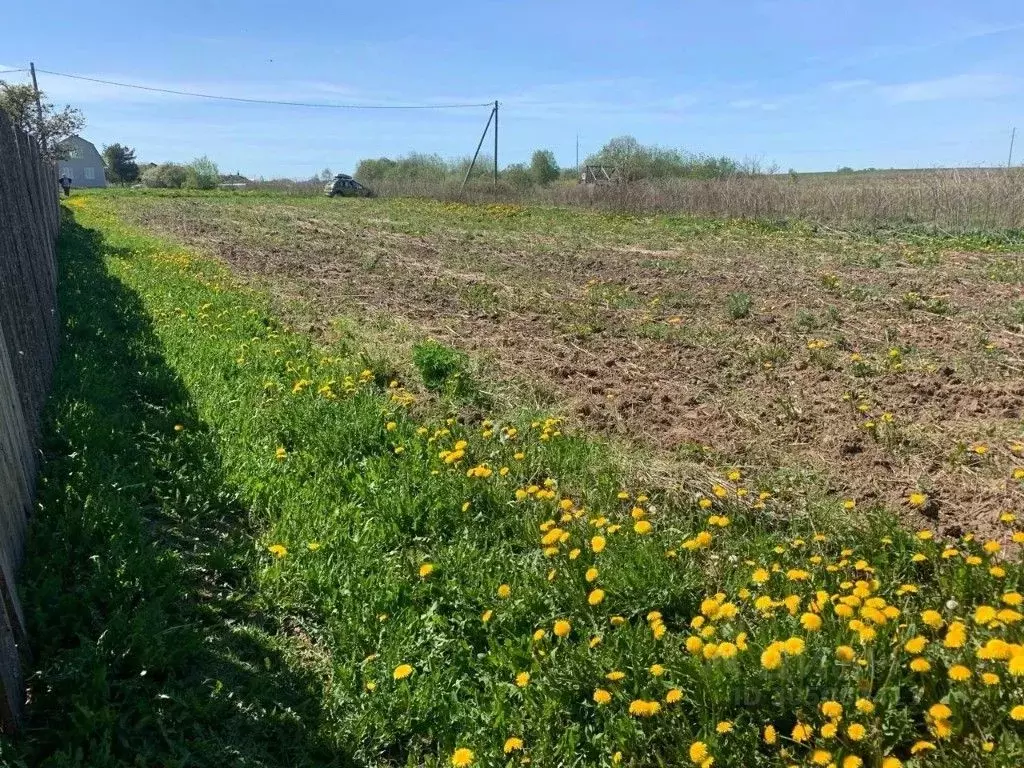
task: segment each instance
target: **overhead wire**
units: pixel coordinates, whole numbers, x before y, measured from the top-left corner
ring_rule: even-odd
[[[487,107],[493,106],[493,102],[479,103],[406,104],[344,104],[317,102],[305,102],[218,95],[121,82],[42,69],[37,67],[36,72],[55,76],[132,89],[190,97],[242,103],[329,109],[373,109],[377,110],[388,109],[404,110],[421,109],[457,109]]]

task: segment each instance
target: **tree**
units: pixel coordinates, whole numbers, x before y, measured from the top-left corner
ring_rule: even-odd
[[[40,102],[42,110],[42,121],[40,121],[36,106],[35,93],[32,86],[23,84],[11,84],[0,80],[0,109],[7,113],[15,126],[39,138],[45,154],[52,158],[60,154],[55,148],[59,142],[80,131],[85,124],[84,117],[79,110],[66,105],[59,109],[45,99],[44,93],[40,91]]]
[[[539,185],[545,186],[556,180],[559,176],[560,170],[552,152],[549,150],[536,150],[532,155],[530,167],[530,172],[534,182]]]
[[[329,167],[326,167],[320,172],[319,177],[315,177],[313,179],[321,182],[325,182],[329,181],[333,178],[334,174]]]
[[[205,155],[193,160],[186,168],[186,176],[181,188],[196,189],[214,189],[219,181],[219,167]]]
[[[139,180],[139,168],[136,162],[135,149],[116,143],[104,147],[102,153],[107,181],[111,183],[125,184]]]

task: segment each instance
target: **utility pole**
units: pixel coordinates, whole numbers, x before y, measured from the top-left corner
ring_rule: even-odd
[[[576,171],[577,181],[579,178],[579,136],[577,132],[576,137]]]
[[[36,106],[38,125],[39,140],[41,148],[45,153],[46,150],[46,140],[41,103],[40,94],[38,86],[34,62],[30,62],[30,69]]]
[[[1009,148],[1008,168],[1012,168],[1013,153],[1014,149],[1015,133],[1016,129],[1014,125],[1011,133],[1010,150]]]
[[[469,180],[480,152],[483,142],[490,127],[492,120],[496,122],[497,114],[497,101],[491,111],[475,152],[460,188],[460,193],[465,190],[466,185]],[[497,170],[496,151],[495,153],[495,162],[494,166],[495,176],[495,185],[497,178]],[[497,130],[495,130],[495,150],[497,150]]]

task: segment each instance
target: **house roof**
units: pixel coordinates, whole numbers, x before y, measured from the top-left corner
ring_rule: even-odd
[[[75,140],[79,141],[92,147],[95,149],[95,145],[91,142],[76,134],[73,134],[57,143],[57,147],[71,142]]]

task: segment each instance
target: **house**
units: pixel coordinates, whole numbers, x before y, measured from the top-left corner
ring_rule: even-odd
[[[57,144],[58,156],[62,158],[58,162],[58,177],[66,176],[70,178],[74,187],[107,187],[102,158],[94,145],[77,135],[73,135]]]

